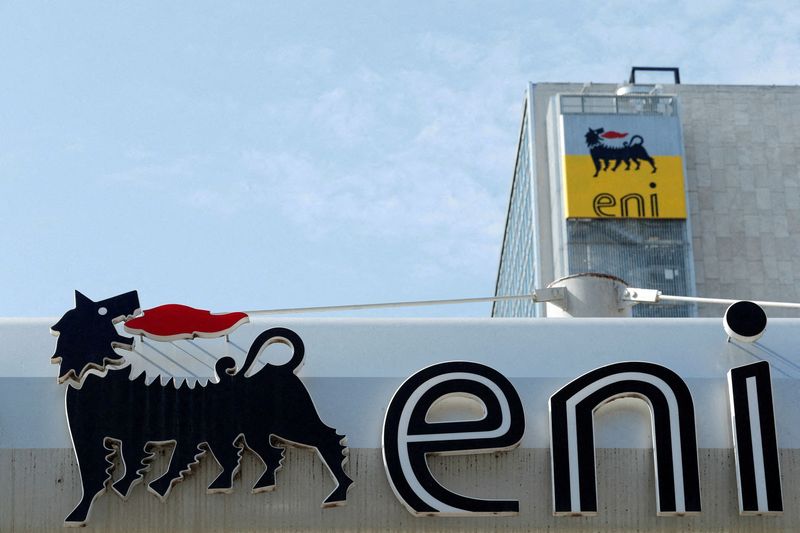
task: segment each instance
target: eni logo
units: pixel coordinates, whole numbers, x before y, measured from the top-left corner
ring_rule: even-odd
[[[226,354],[216,360],[216,380],[204,386],[155,381],[147,385],[144,375],[132,376],[132,362],[117,354],[113,348],[133,349],[135,339],[118,334],[115,324],[124,321],[126,332],[161,341],[225,336],[250,319],[246,313],[216,314],[173,304],[147,310],[141,315],[136,291],[95,302],[76,291],[76,305],[51,328],[58,338],[52,362],[60,365],[59,382],[67,382],[66,411],[81,478],[82,498],[64,522],[68,527],[86,524],[93,503],[109,486],[124,499],[143,478],[154,446],[173,446],[168,471],[148,484],[149,490],[164,499],[206,452],[212,454],[222,469],[207,491],[231,493],[243,450],[250,450],[264,463],[264,471],[253,487],[253,492],[273,491],[286,444],[315,449],[336,484],[321,506],[344,505],[352,481],[343,468],[349,454],[342,435],[322,421],[308,391],[296,374],[304,358],[304,343],[294,331],[276,326],[257,333],[241,366]],[[520,500],[475,498],[449,489],[432,472],[427,461],[430,455],[468,455],[511,451],[520,445],[526,430],[525,407],[513,383],[499,371],[477,361],[443,361],[418,370],[399,386],[385,411],[380,446],[388,484],[400,503],[414,516],[506,516],[520,513]],[[554,516],[585,516],[599,513],[595,457],[594,414],[602,405],[626,397],[641,399],[649,406],[652,435],[656,514],[678,516],[701,513],[700,474],[694,401],[685,379],[669,368],[649,361],[620,361],[587,371],[554,391],[547,402]],[[731,368],[727,375],[729,406],[740,515],[780,514],[784,507],[770,365],[764,360]],[[726,333],[738,342],[758,339],[766,326],[766,316],[754,302],[739,302],[726,311]],[[432,407],[449,396],[477,400],[483,407],[483,418],[427,419]],[[263,349],[276,342],[292,347],[292,356],[284,364],[255,366]],[[112,483],[113,455],[125,471]],[[529,431],[547,431],[539,423]]]
[[[658,194],[655,192],[650,193],[646,199],[643,195],[636,193],[630,193],[622,196],[618,199],[612,194],[605,192],[596,195],[593,199],[592,206],[595,214],[599,217],[609,218],[612,217],[620,217],[659,218],[659,213]],[[650,182],[649,187],[654,190],[658,187],[655,182]]]
[[[174,447],[167,472],[148,484],[148,490],[164,501],[175,484],[183,480],[204,454],[210,453],[223,469],[207,489],[211,493],[230,493],[245,448],[254,453],[266,467],[252,489],[253,493],[275,490],[275,473],[281,466],[285,444],[315,449],[337,484],[321,505],[325,507],[344,506],[352,481],[343,469],[349,454],[344,437],[322,421],[306,388],[297,375],[305,354],[303,340],[290,329],[275,327],[262,332],[253,340],[241,369],[229,355],[216,360],[217,381],[192,387],[172,380],[163,385],[159,379],[148,384],[144,375],[132,376],[132,368],[113,348],[134,349],[134,338],[119,335],[113,324],[126,321],[126,331],[160,341],[199,337],[210,338],[225,336],[250,318],[244,313],[212,314],[206,311],[172,304],[145,311],[142,317],[137,292],[133,291],[96,302],[75,291],[75,308],[68,311],[50,330],[58,339],[52,362],[60,365],[59,383],[69,382],[66,392],[66,412],[81,479],[82,498],[64,522],[68,526],[82,526],[87,522],[93,502],[110,487],[125,500],[137,483],[141,482],[156,447],[167,445]],[[279,365],[267,364],[257,371],[254,364],[263,350],[274,342],[288,345],[292,350],[291,360]],[[115,454],[125,472],[111,484]]]
[[[595,169],[593,177],[597,177],[600,170],[608,171],[610,161],[615,161],[615,165],[610,169],[615,172],[624,161],[626,170],[630,170],[631,160],[636,165],[635,170],[640,170],[640,160],[644,160],[650,164],[653,174],[657,171],[654,159],[650,157],[643,144],[645,139],[640,135],[633,135],[629,141],[623,141],[622,146],[613,146],[605,144],[602,140],[609,139],[624,139],[629,134],[613,131],[605,132],[603,128],[595,129],[589,128],[585,135],[586,143],[593,161]]]
[[[589,149],[595,171],[593,177],[597,178],[601,169],[605,172],[609,170],[610,162],[615,161],[614,166],[610,168],[613,173],[625,162],[625,171],[630,170],[631,161],[636,165],[634,171],[640,170],[640,160],[648,162],[652,169],[652,173],[656,173],[657,169],[654,160],[648,153],[644,146],[644,138],[640,135],[634,135],[628,140],[623,141],[621,146],[607,145],[603,140],[618,140],[627,138],[628,132],[606,131],[602,128],[595,129],[589,128],[585,136],[586,144]],[[618,197],[608,192],[602,192],[594,196],[592,203],[593,210],[596,215],[605,218],[618,217],[659,218],[658,197],[655,192],[649,194],[647,198],[640,193],[631,193],[622,195]],[[654,190],[657,186],[655,182],[650,182],[649,187]]]

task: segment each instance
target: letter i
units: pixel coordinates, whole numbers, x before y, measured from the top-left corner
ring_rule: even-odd
[[[745,515],[774,514],[783,512],[782,490],[770,371],[770,365],[766,360],[731,369],[728,373],[730,404],[737,478],[740,514]]]
[[[659,217],[658,195],[655,193],[650,194],[650,199],[651,217],[655,218]]]

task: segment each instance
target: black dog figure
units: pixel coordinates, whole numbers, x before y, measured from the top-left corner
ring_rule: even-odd
[[[657,171],[654,159],[650,157],[643,145],[644,139],[639,135],[635,135],[628,141],[624,142],[623,147],[614,147],[603,144],[601,136],[604,132],[604,128],[594,129],[589,128],[588,132],[585,135],[586,143],[590,150],[591,155],[595,168],[595,173],[592,177],[597,177],[602,165],[602,170],[607,171],[611,160],[617,161],[611,171],[616,171],[619,166],[624,162],[626,165],[625,170],[630,170],[630,162],[632,159],[636,166],[635,170],[639,170],[640,166],[639,160],[645,160],[651,165],[653,174]]]
[[[125,362],[112,347],[133,348],[133,339],[118,335],[113,324],[140,313],[138,296],[135,290],[97,303],[76,291],[76,307],[65,314],[51,329],[58,339],[52,362],[61,364],[58,382],[73,381],[66,394],[66,408],[70,431],[80,471],[83,494],[81,500],[65,521],[66,526],[80,526],[86,524],[93,501],[104,493],[111,478],[112,457],[119,452],[125,472],[112,488],[124,499],[142,478],[152,453],[147,446],[175,444],[168,471],[148,485],[163,500],[207,450],[212,453],[223,470],[208,488],[209,492],[230,492],[244,446],[256,454],[266,465],[265,471],[253,488],[254,492],[274,490],[276,472],[283,456],[283,448],[273,446],[272,437],[288,443],[316,449],[337,484],[323,503],[323,507],[343,505],[352,481],[342,469],[348,454],[343,437],[321,421],[307,390],[295,373],[304,359],[304,344],[297,334],[285,328],[272,328],[260,334],[250,348],[242,371],[238,373],[233,359],[225,356],[215,365],[220,382],[202,386],[176,388],[172,382],[162,386],[158,380],[146,386],[144,373],[135,380],[130,380],[131,366],[113,369]],[[293,347],[292,359],[283,365],[268,364],[252,376],[246,375],[264,348],[275,341]]]

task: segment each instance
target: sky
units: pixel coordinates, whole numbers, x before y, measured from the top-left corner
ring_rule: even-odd
[[[800,5],[795,1],[745,2],[634,2],[613,0],[565,2],[178,2],[0,2],[0,298],[0,317],[58,316],[74,305],[74,289],[96,300],[137,289],[143,309],[170,302],[223,311],[485,296],[493,295],[526,82],[623,82],[633,65],[678,66],[683,83],[793,85],[800,83]],[[350,313],[341,316],[489,316],[489,304]]]

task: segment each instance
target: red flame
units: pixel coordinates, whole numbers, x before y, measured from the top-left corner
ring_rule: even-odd
[[[600,136],[606,139],[617,139],[626,137],[628,134],[627,132],[623,133],[611,130],[603,133]]]
[[[152,339],[162,341],[169,341],[181,339],[190,339],[195,337],[214,338],[228,335],[240,325],[249,322],[248,314],[240,312],[213,314],[206,310],[196,309],[188,306],[177,304],[167,304],[144,311],[143,315],[125,322],[124,328],[128,333],[145,336]]]

